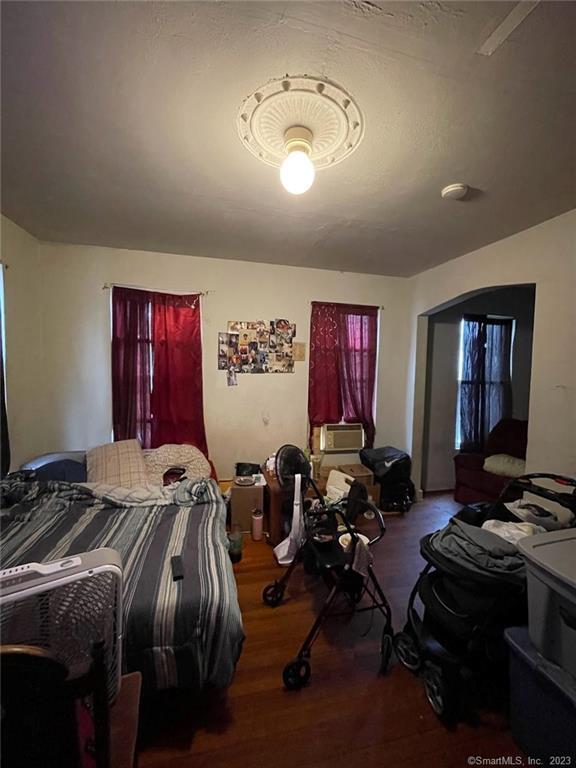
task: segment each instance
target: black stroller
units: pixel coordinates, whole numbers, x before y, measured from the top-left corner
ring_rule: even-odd
[[[310,474],[310,464],[300,449],[292,445],[284,445],[276,453],[276,475],[289,505],[302,503],[303,530],[298,548],[288,568],[281,578],[268,585],[263,591],[263,602],[272,607],[281,604],[288,581],[297,565],[302,562],[306,572],[320,575],[327,585],[329,592],[319,613],[295,658],[286,665],[283,671],[283,683],[288,690],[298,690],[308,682],[311,673],[310,660],[311,649],[325,619],[330,615],[337,615],[330,612],[337,597],[342,594],[350,605],[347,613],[379,610],[384,617],[384,626],[382,634],[380,671],[383,675],[388,669],[392,651],[392,630],[390,606],[374,573],[370,556],[364,563],[366,576],[354,569],[357,554],[361,555],[362,547],[356,525],[359,515],[367,511],[373,514],[379,525],[378,535],[366,541],[368,548],[380,541],[386,530],[381,512],[367,500],[367,488],[356,480],[351,484],[347,498],[335,504],[327,505]],[[338,539],[346,533],[350,538],[345,550]],[[309,488],[314,492],[315,500],[304,499]],[[370,605],[359,605],[366,594],[370,599]],[[302,499],[298,499],[298,484]]]
[[[478,699],[493,698],[495,692],[505,693],[507,677],[507,650],[503,636],[504,628],[527,624],[527,604],[524,562],[520,554],[503,540],[502,552],[507,560],[492,571],[482,551],[483,566],[479,567],[456,554],[467,535],[472,534],[471,540],[481,541],[483,532],[476,534],[485,521],[520,522],[500,500],[494,504],[481,504],[465,507],[441,530],[421,538],[420,551],[427,564],[417,580],[409,598],[406,626],[394,638],[394,646],[398,659],[406,668],[422,676],[428,701],[436,715],[449,722],[470,710]],[[512,490],[529,493],[552,501],[576,513],[576,480],[562,476],[538,473],[523,476],[511,481],[499,497]],[[569,488],[572,492],[558,492],[534,483],[538,479],[546,479]],[[536,519],[552,515],[534,505]],[[453,536],[456,547],[445,546],[446,537]],[[424,608],[423,615],[415,608],[418,597]]]

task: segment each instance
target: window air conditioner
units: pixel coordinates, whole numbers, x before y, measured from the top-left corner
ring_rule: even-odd
[[[322,427],[321,436],[321,451],[328,453],[341,453],[354,452],[363,448],[364,444],[364,431],[361,424],[327,424]]]

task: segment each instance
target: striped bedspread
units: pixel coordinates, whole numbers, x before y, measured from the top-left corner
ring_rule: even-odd
[[[111,547],[121,554],[124,572],[124,671],[142,671],[145,686],[153,689],[223,687],[230,685],[241,650],[244,635],[225,529],[225,506],[217,485],[213,480],[192,483],[185,481],[167,489],[135,493],[109,487],[94,487],[57,482],[35,482],[19,473],[8,476],[0,485],[2,500],[0,547],[2,569],[28,562],[48,561],[102,547]],[[185,578],[175,582],[172,577],[171,558],[174,554],[182,557]]]

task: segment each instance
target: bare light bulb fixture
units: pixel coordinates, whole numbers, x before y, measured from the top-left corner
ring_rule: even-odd
[[[341,86],[325,77],[317,77],[307,74],[285,76],[269,80],[246,97],[239,106],[236,117],[238,136],[243,145],[258,161],[279,169],[282,186],[292,195],[301,195],[310,189],[319,171],[332,168],[350,156],[359,147],[364,135],[364,117],[352,95]]]
[[[312,149],[313,134],[308,128],[301,126],[293,126],[286,131],[284,135],[285,142],[284,146],[287,156],[282,163],[280,169],[280,175],[281,183],[288,192],[295,195],[302,194],[312,187],[315,177],[315,168],[309,156]]]

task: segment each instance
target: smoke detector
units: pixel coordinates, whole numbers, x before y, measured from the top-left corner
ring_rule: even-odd
[[[464,198],[468,192],[469,188],[467,184],[461,183],[455,183],[449,185],[445,187],[441,190],[441,196],[443,199],[460,200]]]
[[[361,142],[364,134],[364,118],[352,96],[339,85],[324,78],[301,75],[271,80],[248,96],[239,109],[236,120],[238,134],[244,146],[259,160],[269,165],[281,168],[281,182],[290,193],[299,194],[310,188],[316,172],[341,162],[355,151]]]

